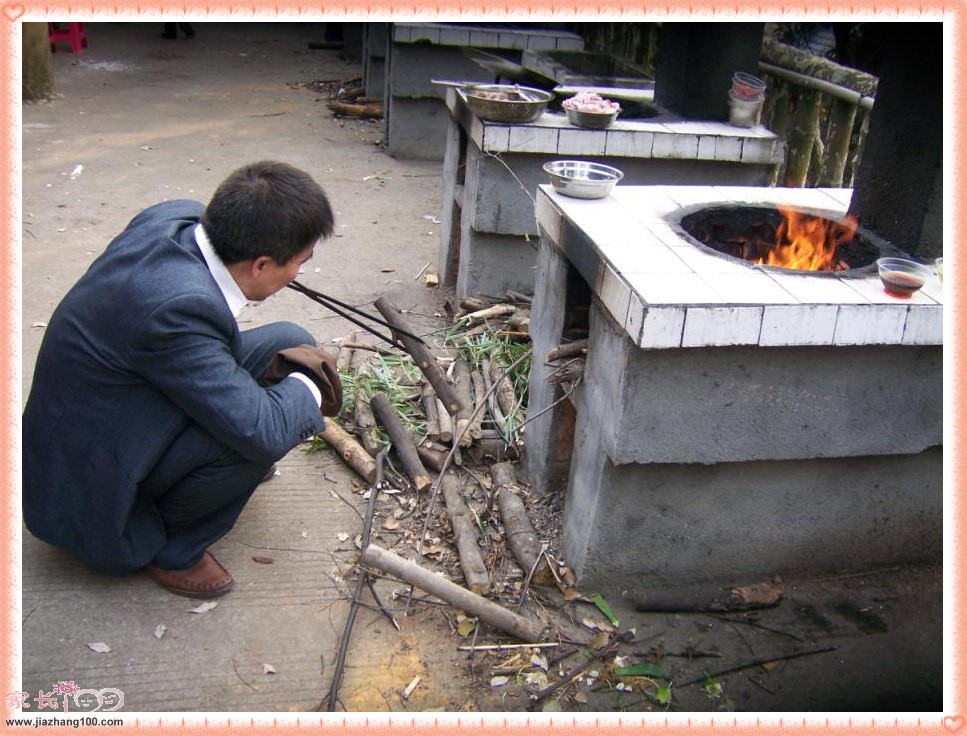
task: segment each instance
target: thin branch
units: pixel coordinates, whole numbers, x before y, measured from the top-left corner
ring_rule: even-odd
[[[806,656],[836,651],[838,647],[832,646],[792,653],[784,655],[760,658],[755,660],[711,673],[705,674],[682,683],[677,684],[678,688],[684,687],[710,679],[719,677],[739,671],[775,662],[789,660]]]

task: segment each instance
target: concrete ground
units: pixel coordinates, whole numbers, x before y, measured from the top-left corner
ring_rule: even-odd
[[[54,54],[56,99],[23,107],[23,394],[25,398],[45,322],[60,298],[110,240],[143,207],[167,198],[188,197],[206,201],[221,178],[242,163],[265,158],[283,159],[310,171],[328,191],[337,214],[337,233],[308,265],[301,281],[346,302],[365,306],[385,293],[426,333],[440,328],[445,290],[425,287],[421,274],[436,267],[442,182],[440,163],[395,160],[381,151],[382,123],[334,119],[308,82],[349,80],[361,71],[333,50],[309,49],[326,31],[320,23],[201,23],[193,40],[163,40],[159,23],[89,23],[89,48],[80,54]],[[100,576],[23,532],[22,689],[33,695],[67,679],[86,689],[117,688],[125,694],[124,712],[305,712],[318,710],[329,688],[355,581],[353,537],[361,531],[362,483],[328,452],[310,453],[297,447],[279,465],[279,475],[257,491],[236,529],[213,549],[236,579],[236,589],[205,613],[194,613],[197,602],[171,595],[140,574],[112,578]],[[753,615],[645,614],[632,611],[618,591],[602,591],[635,639],[621,650],[630,662],[655,661],[682,683],[697,678],[697,684],[672,690],[672,711],[939,711],[942,707],[942,573],[936,567],[787,582],[783,604]],[[535,668],[524,662],[506,685],[492,679],[502,656],[458,652],[454,612],[422,602],[407,608],[392,593],[405,586],[383,581],[384,601],[401,623],[399,632],[371,606],[359,611],[338,704],[349,711],[521,711],[530,708]],[[584,678],[552,699],[557,710],[662,710],[653,687],[639,678],[626,690]],[[324,344],[346,334],[350,325],[286,290],[243,316],[243,328],[282,318],[300,322]],[[541,610],[573,635],[598,611],[584,602],[564,602],[549,596]],[[581,651],[558,666],[566,671],[580,661]],[[420,677],[407,699],[402,693]]]

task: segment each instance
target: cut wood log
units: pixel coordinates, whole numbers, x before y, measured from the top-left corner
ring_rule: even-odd
[[[426,433],[428,438],[432,440],[440,439],[440,427],[437,398],[429,383],[425,382],[422,387],[421,394],[421,402],[423,406],[427,424]]]
[[[529,305],[533,303],[533,297],[516,291],[508,289],[505,293],[508,300],[512,302],[517,302]]]
[[[470,366],[464,359],[457,359],[453,365],[454,389],[462,405],[454,415],[454,431],[453,435],[461,447],[467,447],[472,443],[473,438],[470,432],[470,418],[472,414],[473,404],[471,386]]]
[[[374,305],[394,331],[396,336],[426,378],[433,387],[437,395],[451,414],[456,412],[460,407],[460,402],[445,374],[423,341],[408,336],[404,333],[414,334],[400,312],[384,295],[375,300]]]
[[[481,363],[482,373],[486,388],[486,394],[488,405],[488,411],[494,423],[502,436],[506,438],[508,434],[507,422],[504,414],[500,407],[496,397],[491,376],[491,362],[487,359],[482,359]]]
[[[368,119],[378,119],[383,117],[383,107],[382,103],[356,104],[334,100],[327,103],[327,108],[335,114]]]
[[[418,491],[424,491],[431,486],[432,480],[423,466],[416,449],[415,444],[409,435],[392,405],[384,393],[378,391],[372,398],[370,402],[374,412],[382,425],[386,430],[407,475]]]
[[[377,424],[371,407],[363,392],[359,391],[356,396],[354,411],[354,417],[356,425],[356,433],[363,447],[369,455],[375,458],[382,446],[379,437]]]
[[[482,407],[486,400],[486,385],[480,371],[474,370],[471,373],[471,382],[473,390],[474,404],[474,410],[469,431],[472,439],[477,440],[481,438],[483,434],[482,426],[483,418],[486,413],[486,409]]]
[[[483,560],[477,540],[477,531],[470,511],[460,491],[461,484],[457,474],[451,471],[445,473],[441,480],[441,488],[454,535],[461,566],[468,590],[478,594],[486,594],[490,589],[489,574]]]
[[[441,400],[437,399],[437,418],[439,426],[439,440],[444,443],[450,444],[454,438],[452,418]]]
[[[543,554],[543,548],[529,520],[523,502],[511,489],[516,483],[516,474],[512,463],[499,463],[490,468],[497,501],[508,544],[515,558],[525,573],[533,572],[531,583],[541,586],[552,586],[555,582],[553,574],[549,568]]]
[[[492,383],[496,385],[495,392],[497,402],[506,420],[511,420],[516,410],[517,404],[517,400],[513,385],[504,368],[496,360],[490,362],[490,375]]]
[[[518,310],[515,305],[500,303],[484,309],[469,313],[458,319],[458,321],[471,325],[501,317],[512,315]]]
[[[778,577],[771,580],[727,589],[708,587],[689,587],[648,591],[629,591],[623,594],[635,604],[636,610],[646,612],[718,612],[743,611],[777,606],[783,598],[783,583]]]
[[[422,462],[433,469],[438,472],[442,472],[449,451],[439,449],[427,443],[423,443],[417,446],[417,452]]]
[[[346,372],[350,369],[353,353],[353,349],[349,346],[355,343],[358,338],[358,331],[353,331],[341,340],[336,360],[337,371],[341,373]]]
[[[583,356],[587,354],[588,348],[588,340],[584,339],[560,345],[549,351],[544,362],[551,363],[579,356]]]
[[[473,312],[489,308],[494,302],[491,300],[479,297],[467,296],[462,299],[459,304],[460,308],[466,313]]]
[[[361,445],[332,418],[326,418],[325,422],[326,428],[318,436],[325,440],[338,453],[345,463],[369,483],[374,481],[376,473],[376,464],[374,460]]]
[[[520,309],[509,317],[507,324],[508,329],[514,332],[524,335],[529,335],[529,326],[531,314],[529,309]]]
[[[371,544],[362,551],[361,559],[364,564],[392,575],[439,598],[453,607],[477,618],[490,625],[525,642],[541,642],[545,627],[540,623],[514,613],[418,565],[376,545]]]

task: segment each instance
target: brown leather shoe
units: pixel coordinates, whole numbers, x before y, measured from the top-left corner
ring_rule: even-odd
[[[223,595],[231,590],[234,582],[230,574],[207,550],[199,563],[192,567],[182,570],[165,570],[150,562],[145,568],[151,577],[163,587],[176,594],[194,598],[211,598]]]

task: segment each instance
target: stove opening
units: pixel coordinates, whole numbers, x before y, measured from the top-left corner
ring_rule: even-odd
[[[680,224],[685,233],[706,248],[718,254],[738,259],[766,268],[799,273],[847,275],[865,275],[875,268],[875,261],[882,253],[882,245],[861,231],[855,218],[849,216],[839,221],[792,208],[732,205],[706,208],[682,217]]]

